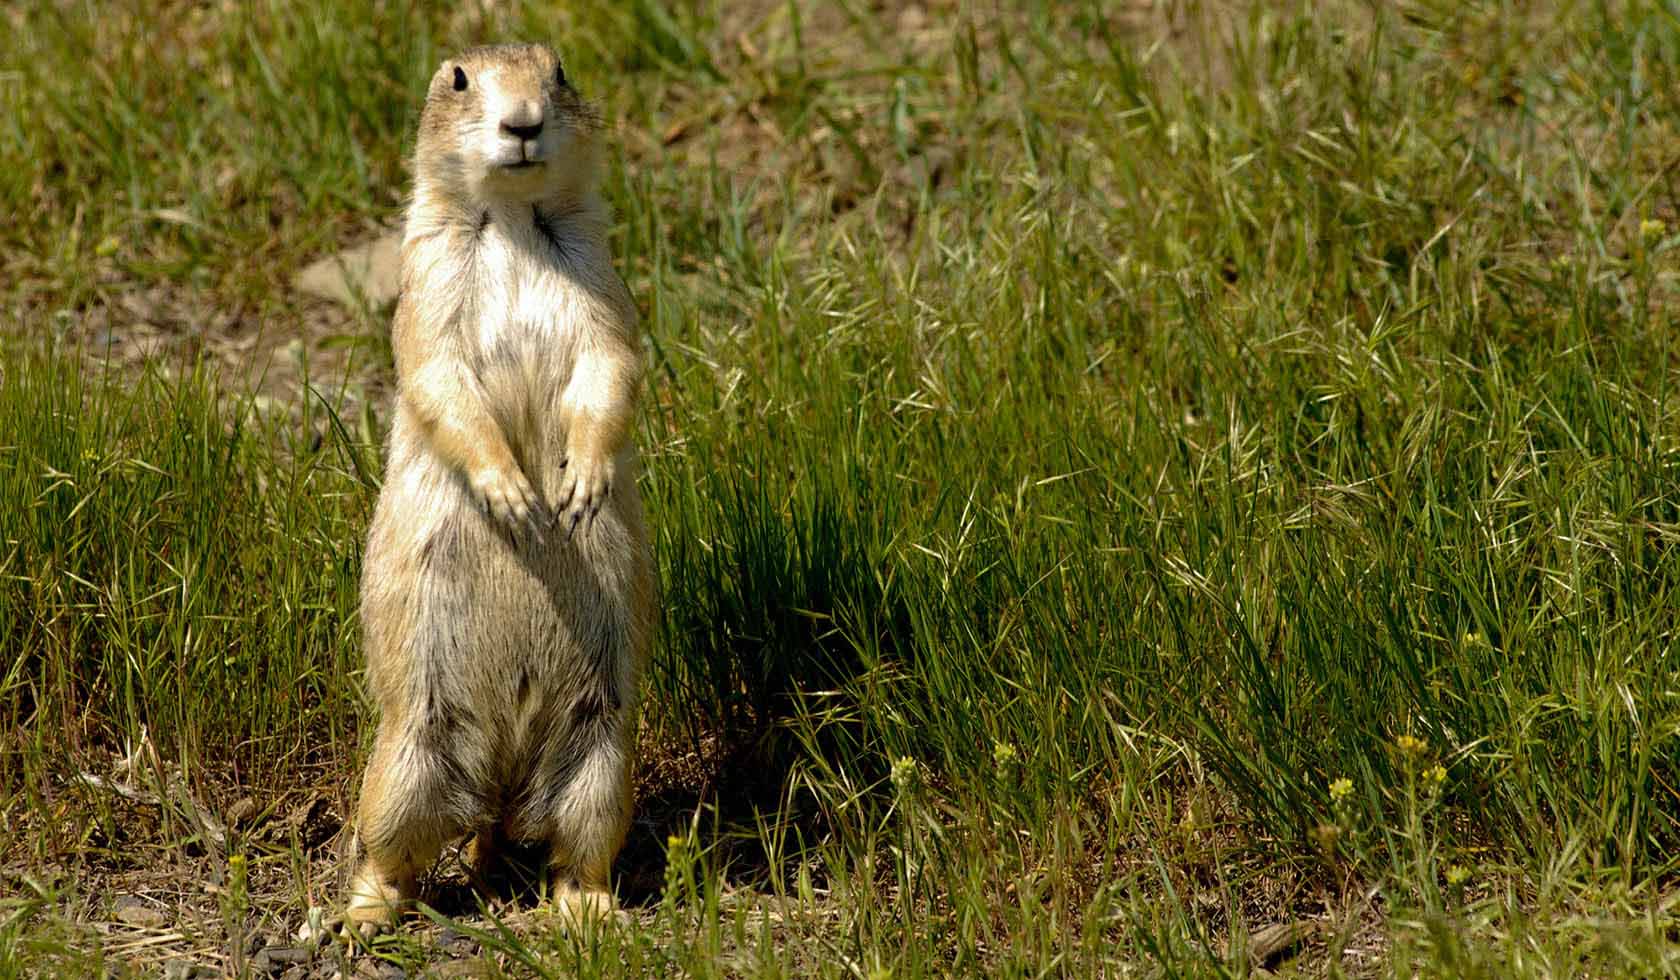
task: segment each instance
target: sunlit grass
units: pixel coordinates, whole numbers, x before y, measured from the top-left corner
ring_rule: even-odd
[[[116,802],[75,779],[147,739],[211,807],[328,782],[345,805],[372,718],[360,688],[356,596],[361,538],[378,479],[377,420],[317,376],[277,405],[206,369],[104,367],[77,323],[160,283],[207,312],[238,308],[283,332],[301,316],[286,284],[300,262],[396,215],[420,84],[441,52],[488,37],[552,37],[619,129],[608,189],[619,212],[618,253],[650,334],[644,484],[660,567],[665,629],[647,676],[643,816],[619,869],[634,920],[581,944],[546,930],[486,934],[486,971],[598,975],[1244,975],[1266,926],[1310,922],[1296,966],[1314,975],[1657,975],[1672,971],[1680,702],[1672,682],[1679,579],[1674,331],[1677,15],[1659,4],[1182,4],[1152,16],[1128,4],[932,8],[916,16],[837,5],[681,6],[642,2],[464,15],[306,3],[29,12],[0,50],[10,117],[0,122],[0,203],[33,219],[0,229],[7,322],[0,401],[0,781],[6,880],[45,882],[0,911],[1,969],[25,974],[100,948],[81,921],[104,913],[73,877],[266,854],[256,919],[296,928],[306,903],[331,898],[331,848],[197,840],[192,815]],[[378,356],[351,360],[357,380],[383,381]],[[402,936],[387,953],[414,964],[428,953]]]

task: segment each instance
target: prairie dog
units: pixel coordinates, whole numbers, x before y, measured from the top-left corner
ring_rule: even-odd
[[[457,836],[474,834],[472,861],[483,869],[507,840],[547,845],[551,901],[573,914],[602,914],[613,907],[609,872],[629,825],[635,693],[653,621],[653,574],[630,439],[643,369],[634,304],[610,262],[607,209],[595,189],[601,127],[598,115],[569,85],[556,53],[543,45],[474,48],[442,64],[430,82],[417,140],[413,197],[406,217],[399,300],[391,331],[398,381],[386,476],[369,533],[361,592],[368,681],[381,715],[355,818],[360,862],[351,876],[345,919],[364,931],[388,922],[415,895],[416,879]]]

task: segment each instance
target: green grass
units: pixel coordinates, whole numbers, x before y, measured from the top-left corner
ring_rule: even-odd
[[[1250,976],[1249,938],[1272,924],[1311,920],[1313,936],[1267,967],[1317,976],[1652,976],[1678,971],[1680,495],[1676,377],[1680,10],[1670,3],[1164,4],[936,5],[921,18],[854,4],[524,3],[482,14],[278,0],[209,11],[184,4],[20,7],[0,45],[0,205],[19,216],[0,229],[0,883],[0,977],[104,966],[145,972],[168,952],[239,972],[246,929],[281,935],[334,896],[334,847],[283,817],[301,797],[347,814],[372,719],[361,689],[355,585],[379,467],[383,318],[323,311],[288,290],[300,264],[397,216],[420,88],[443,53],[486,38],[549,37],[618,129],[609,181],[623,271],[645,314],[651,378],[641,432],[665,623],[646,681],[642,816],[619,870],[632,921],[581,943],[542,927],[484,936],[486,975]],[[114,893],[169,891],[177,940],[148,947],[107,928]],[[305,340],[291,368],[243,373],[201,355],[250,338]],[[83,782],[139,746],[153,802],[126,799]],[[145,365],[101,352],[141,319],[175,344]],[[250,796],[261,811],[216,840],[199,818]],[[412,968],[431,955],[416,928],[381,949]]]

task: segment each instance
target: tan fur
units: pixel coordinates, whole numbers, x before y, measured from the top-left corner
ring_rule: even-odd
[[[653,576],[630,436],[643,372],[635,309],[607,251],[608,214],[594,187],[600,125],[595,112],[556,77],[559,61],[546,46],[475,48],[442,65],[430,85],[417,143],[414,197],[407,215],[400,298],[391,331],[399,382],[386,478],[369,534],[362,593],[368,680],[381,716],[365,773],[355,827],[361,860],[351,879],[346,918],[356,928],[383,924],[415,896],[415,882],[450,840],[473,832],[475,861],[489,862],[501,840],[549,845],[552,899],[574,914],[611,909],[610,867],[628,828],[635,691],[653,626]]]

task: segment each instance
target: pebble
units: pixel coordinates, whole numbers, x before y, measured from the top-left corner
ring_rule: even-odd
[[[125,924],[140,928],[154,929],[163,927],[167,921],[167,917],[162,909],[133,895],[121,895],[115,901],[114,913],[117,919]]]
[[[254,972],[265,974],[277,973],[288,967],[308,963],[315,953],[312,947],[298,946],[296,947],[268,947],[258,951],[251,961],[251,967]]]
[[[219,972],[213,968],[195,963],[190,960],[176,957],[166,960],[163,965],[163,974],[166,980],[210,980],[219,976]]]

